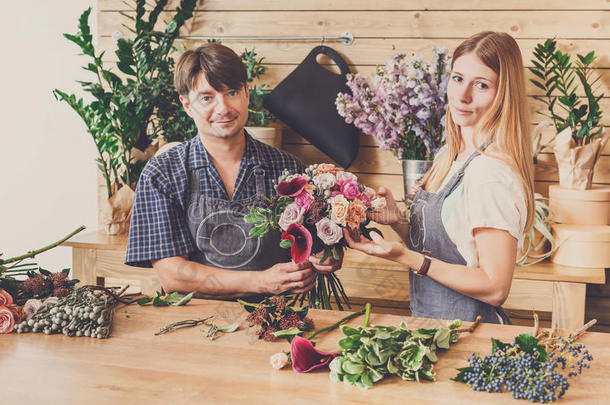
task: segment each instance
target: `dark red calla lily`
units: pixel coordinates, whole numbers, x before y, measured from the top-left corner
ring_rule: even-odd
[[[310,256],[313,242],[310,232],[303,226],[293,222],[282,235],[281,239],[287,239],[292,240],[291,253],[292,260],[296,263],[301,263],[307,260]]]
[[[329,363],[338,355],[338,352],[332,352],[328,353],[319,351],[314,348],[311,342],[307,339],[299,336],[295,336],[292,341],[291,346],[291,356],[293,368],[296,372],[303,373],[310,372],[317,369],[328,367]]]
[[[284,181],[278,184],[277,187],[278,194],[281,196],[286,196],[293,197],[301,193],[307,184],[307,180],[304,177],[298,176],[289,181]]]

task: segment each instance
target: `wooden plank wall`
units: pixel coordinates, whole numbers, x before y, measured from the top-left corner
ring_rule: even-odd
[[[371,75],[375,68],[397,52],[416,53],[429,57],[431,45],[444,46],[451,50],[465,38],[482,30],[504,31],[516,38],[521,49],[526,66],[531,66],[532,51],[536,44],[550,37],[557,37],[560,49],[574,53],[586,53],[593,49],[599,57],[595,71],[604,75],[599,85],[605,96],[601,102],[604,113],[603,126],[610,127],[610,0],[542,0],[534,2],[527,0],[462,0],[385,0],[373,2],[366,0],[315,0],[303,1],[281,0],[199,0],[194,19],[184,29],[182,35],[198,35],[218,38],[237,52],[254,48],[265,60],[268,70],[263,82],[273,87],[295,68],[319,41],[281,41],[227,40],[222,38],[233,36],[247,37],[268,36],[336,36],[350,30],[356,38],[351,47],[338,42],[325,43],[341,53],[354,72]],[[401,164],[388,152],[380,150],[372,137],[362,136],[359,156],[349,169],[371,186],[387,185],[396,196],[403,197]],[[105,56],[109,62],[114,60],[114,47],[111,35],[118,30],[130,34],[121,24],[130,23],[119,11],[130,12],[130,8],[120,0],[98,0],[98,47],[107,51]],[[283,126],[284,139],[283,148],[301,158],[306,164],[331,160],[296,133]],[[557,169],[553,154],[546,150],[539,158],[536,170],[536,190],[547,195],[549,185],[557,182]],[[589,288],[591,306],[587,306],[588,316],[610,306],[610,288],[604,286]],[[595,184],[610,184],[610,142],[597,165],[594,178]],[[532,113],[542,106],[531,97],[541,92],[533,86],[527,85]],[[182,41],[185,48],[196,47],[201,41]],[[532,114],[532,128],[542,117],[537,114]],[[171,0],[167,9],[171,10],[178,4],[178,0]]]

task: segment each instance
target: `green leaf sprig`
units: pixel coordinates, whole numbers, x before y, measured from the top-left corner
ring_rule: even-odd
[[[364,388],[370,388],[375,383],[390,375],[396,375],[407,381],[435,380],[433,365],[437,360],[437,349],[447,349],[458,340],[460,332],[457,328],[462,324],[460,320],[452,322],[447,328],[421,328],[414,330],[409,330],[403,321],[399,327],[377,325],[370,327],[363,327],[354,328],[347,326],[343,326],[341,331],[347,336],[339,341],[339,345],[343,350],[342,354],[334,359],[330,364],[331,373],[330,378],[335,381],[341,381]]]
[[[161,292],[157,291],[155,297],[146,296],[141,298],[136,301],[139,305],[144,306],[152,303],[152,305],[157,307],[172,306],[183,306],[187,304],[193,298],[194,292],[189,293],[182,298],[181,299],[176,291],[163,297]]]

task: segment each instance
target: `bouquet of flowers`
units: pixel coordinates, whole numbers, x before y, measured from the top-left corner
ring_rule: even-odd
[[[365,134],[374,136],[382,149],[391,150],[399,159],[432,160],[445,139],[445,115],[447,103],[446,93],[448,80],[450,73],[450,59],[445,48],[435,46],[430,64],[426,64],[421,56],[415,55],[408,61],[405,54],[399,54],[388,60],[385,66],[378,66],[372,87],[360,74],[352,75],[348,74],[347,84],[353,94],[339,93],[336,100],[337,111],[348,123],[352,123]]]
[[[280,247],[291,249],[291,256],[294,262],[301,263],[308,259],[310,255],[323,252],[321,263],[331,256],[338,261],[340,250],[347,246],[343,236],[343,229],[348,228],[350,232],[368,237],[370,232],[374,230],[381,234],[380,230],[365,227],[369,222],[366,212],[385,208],[385,198],[377,196],[374,190],[359,183],[356,176],[331,164],[314,164],[306,168],[305,173],[292,175],[285,171],[279,179],[276,188],[279,196],[271,200],[268,207],[249,207],[250,213],[245,216],[245,222],[255,225],[250,232],[250,237],[259,237],[271,230],[283,230]],[[300,294],[294,298],[303,301],[307,295],[309,307],[331,309],[330,297],[334,296],[339,310],[343,309],[343,304],[349,305],[349,301],[339,280],[334,273],[324,274],[318,273],[316,277],[316,286],[306,294]]]

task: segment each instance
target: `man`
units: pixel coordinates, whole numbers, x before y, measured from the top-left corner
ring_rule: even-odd
[[[292,155],[254,140],[244,129],[248,114],[247,74],[241,59],[230,49],[220,44],[210,43],[182,54],[175,68],[174,83],[185,111],[195,121],[199,135],[150,160],[144,169],[137,185],[125,262],[129,265],[155,268],[165,292],[196,292],[198,297],[229,299],[238,297],[271,295],[290,290],[294,293],[306,292],[313,287],[315,271],[328,272],[339,268],[342,261],[332,261],[320,266],[318,257],[300,264],[291,263],[288,250],[279,247],[280,232],[270,232],[262,238],[248,238],[250,226],[242,217],[248,213],[248,206],[261,205],[276,193],[273,183],[285,168],[294,173],[305,171],[303,164]]]

